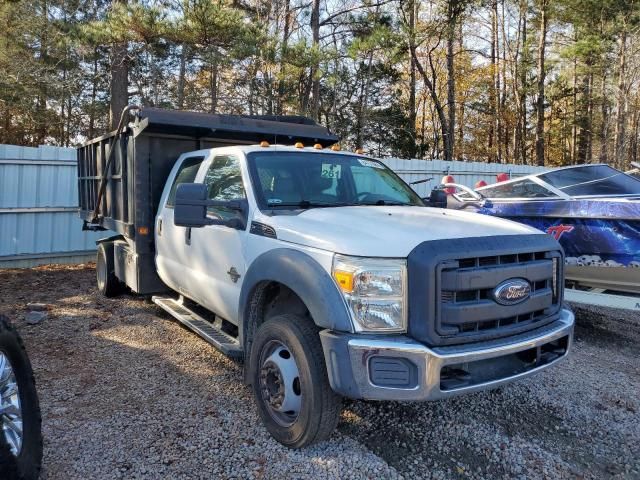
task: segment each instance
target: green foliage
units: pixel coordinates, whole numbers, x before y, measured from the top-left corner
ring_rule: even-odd
[[[421,0],[320,2],[318,44],[313,41],[310,3],[294,0],[19,0],[0,3],[0,143],[34,144],[45,143],[73,145],[108,129],[109,83],[114,44],[125,44],[129,81],[129,102],[143,105],[245,114],[315,114],[314,92],[319,82],[318,119],[340,135],[345,148],[361,146],[379,155],[442,156],[443,135],[435,101],[440,100],[446,118],[451,108],[456,108],[455,150],[461,158],[478,160],[531,161],[533,154],[540,8],[546,1],[549,30],[546,44],[545,157],[551,165],[578,162],[577,139],[581,139],[581,153],[587,161],[613,157],[615,135],[624,135],[625,161],[637,159],[640,118],[640,87],[638,83],[640,4],[637,0]],[[411,56],[409,46],[412,42],[432,89],[415,69],[415,112],[410,112]],[[455,106],[448,103],[447,41],[453,40]],[[626,55],[627,68],[621,75],[619,65],[622,52]],[[416,13],[413,28],[408,24],[411,5]]]

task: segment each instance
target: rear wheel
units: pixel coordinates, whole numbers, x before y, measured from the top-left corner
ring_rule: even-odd
[[[251,349],[250,367],[252,374],[252,386],[259,414],[268,431],[277,441],[290,448],[300,448],[328,438],[334,430],[338,422],[341,408],[341,398],[331,389],[327,375],[324,357],[317,329],[310,319],[296,315],[287,314],[274,317],[259,327]]]
[[[0,317],[0,478],[18,478],[26,480],[37,479],[40,471],[42,456],[41,416],[32,368],[21,339],[13,327],[4,318]]]
[[[110,242],[98,244],[96,263],[96,276],[98,289],[100,293],[106,297],[112,297],[116,296],[122,292],[123,288],[122,284],[115,275],[114,258],[114,245]]]

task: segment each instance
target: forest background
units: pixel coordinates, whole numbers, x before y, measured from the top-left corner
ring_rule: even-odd
[[[640,5],[635,0],[234,0],[0,0],[0,144],[75,146],[112,128],[126,104],[230,114],[306,115],[327,126],[340,137],[343,148],[361,147],[377,156],[452,159],[552,166],[604,162],[624,169],[638,159],[640,134]]]

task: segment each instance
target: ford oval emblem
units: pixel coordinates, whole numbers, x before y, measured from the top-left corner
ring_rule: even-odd
[[[520,278],[509,279],[499,284],[493,291],[493,297],[496,302],[502,305],[514,305],[524,301],[530,297],[531,288],[528,281]]]

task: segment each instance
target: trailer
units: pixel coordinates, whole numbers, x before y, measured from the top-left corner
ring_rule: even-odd
[[[124,112],[117,130],[87,142],[78,149],[78,187],[80,214],[85,230],[111,230],[118,235],[104,240],[115,241],[114,269],[117,277],[136,293],[147,294],[163,292],[167,289],[158,276],[154,264],[154,221],[160,197],[169,173],[180,155],[185,152],[232,145],[249,145],[266,141],[272,144],[293,145],[298,142],[308,145],[319,144],[325,147],[336,143],[339,138],[309,118],[298,116],[273,116],[221,115],[147,108],[128,107]]]

